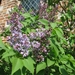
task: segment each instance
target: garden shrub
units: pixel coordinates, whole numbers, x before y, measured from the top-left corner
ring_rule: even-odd
[[[49,10],[51,12],[52,9],[48,10],[48,11],[46,14],[47,7],[45,8],[46,10],[42,13],[46,15],[45,16],[40,14],[34,16],[31,12],[25,12],[21,5],[19,7],[15,7],[13,11],[12,9],[11,15],[8,22],[10,26],[8,30],[9,32],[7,36],[5,33],[5,35],[7,38],[7,43],[4,44],[0,38],[0,47],[1,55],[0,57],[2,62],[1,62],[0,62],[2,65],[0,68],[2,69],[6,69],[4,68],[1,67],[5,66],[7,67],[7,69],[5,73],[7,73],[9,75],[74,75],[75,73],[75,50],[75,43],[74,38],[75,40],[74,28],[75,30],[74,23],[74,17],[75,15],[73,11],[75,10],[75,3],[71,1],[70,1],[63,12],[62,13],[60,22],[58,21],[50,21],[50,15],[48,19],[48,14]],[[8,63],[8,66],[6,66],[3,62],[4,61],[7,65]],[[66,23],[67,25],[64,24]],[[70,21],[70,25],[69,23]],[[42,7],[41,8],[42,10]],[[70,9],[71,8],[73,9]],[[41,13],[41,10],[40,11]]]

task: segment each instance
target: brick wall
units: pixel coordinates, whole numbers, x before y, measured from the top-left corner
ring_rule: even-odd
[[[9,15],[9,11],[11,11],[11,10],[14,6],[19,5],[20,1],[16,0],[0,0],[0,33],[2,33],[4,29],[4,28],[8,26],[7,23],[8,18],[10,14]],[[5,41],[6,43],[6,38],[2,37],[1,37],[4,43]]]
[[[1,1],[0,8],[0,33],[5,29],[3,28],[7,26],[7,22],[9,14],[9,10],[10,12],[11,10],[14,6],[18,4],[18,0],[0,0]]]

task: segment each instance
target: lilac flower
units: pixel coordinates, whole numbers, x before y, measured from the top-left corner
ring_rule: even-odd
[[[41,44],[37,41],[33,41],[32,43],[32,47],[35,48],[39,48]]]
[[[18,21],[17,27],[20,29],[22,29],[22,24]]]
[[[37,62],[44,61],[44,56],[42,55],[38,55],[36,59]]]
[[[19,17],[19,21],[21,21],[25,19],[24,17],[20,15]]]
[[[24,40],[28,40],[29,42],[29,39],[26,34],[23,34],[23,38]]]
[[[30,33],[29,37],[31,38],[29,39],[36,39],[38,35],[37,33]]]
[[[23,13],[25,13],[25,11],[22,6],[21,3],[18,7],[18,10],[22,12]]]
[[[27,49],[25,53],[24,51],[23,57],[25,57],[29,55],[29,51]]]
[[[27,48],[30,48],[31,47],[30,42],[31,41],[25,40],[21,41],[20,41],[22,45],[23,46]]]
[[[41,38],[45,37],[46,36],[44,32],[38,32],[38,36]]]
[[[13,45],[13,48],[18,51],[22,50],[21,49],[21,44],[15,43],[17,44]]]
[[[12,37],[18,38],[22,38],[22,34],[23,33],[19,32],[16,31],[12,33]]]
[[[18,6],[19,11],[20,10],[23,8],[21,4]]]
[[[40,28],[42,29],[36,29],[36,32],[30,33],[29,38],[30,36],[30,39],[42,38],[46,36],[45,30],[46,31],[44,28]]]
[[[29,51],[27,49],[25,52],[21,52],[19,53],[23,55],[23,57],[25,57],[29,55]]]
[[[20,13],[15,12],[13,13],[12,14],[8,23],[12,24],[13,25],[19,25],[17,26],[22,27],[22,23],[21,25],[20,21],[24,20],[24,17],[19,14]]]
[[[43,53],[47,53],[47,51],[46,47],[42,46],[41,50],[42,50]]]

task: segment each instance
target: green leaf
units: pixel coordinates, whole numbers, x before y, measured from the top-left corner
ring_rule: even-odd
[[[63,64],[67,64],[68,60],[62,57],[60,57],[59,61]]]
[[[59,70],[62,75],[69,75],[65,69],[60,67]]]
[[[41,71],[36,74],[39,75],[46,75],[44,73],[46,72],[43,70],[41,70]]]
[[[30,57],[28,57],[28,61],[29,59],[34,65],[35,63],[35,61]]]
[[[62,29],[60,28],[57,29],[62,33],[63,36],[64,33]]]
[[[62,57],[67,60],[69,60],[69,58],[67,54],[65,55],[62,56]]]
[[[68,59],[75,68],[75,60],[73,56],[69,54],[67,55],[68,57]]]
[[[75,70],[75,60],[72,60],[70,61],[74,67]]]
[[[59,28],[56,28],[54,29],[58,37],[63,38],[63,35]]]
[[[37,73],[42,70],[46,68],[46,63],[44,62],[42,62],[38,64],[36,69],[36,73]]]
[[[20,22],[26,27],[28,25],[27,22]]]
[[[66,67],[67,67],[72,70],[73,70],[72,66],[71,65],[69,61],[66,65]],[[74,70],[75,70],[75,69],[74,69]]]
[[[75,4],[74,2],[72,9],[73,8],[74,11],[75,9]]]
[[[69,13],[65,13],[66,18],[70,19],[71,17]]]
[[[55,75],[52,73],[50,73],[50,75]]]
[[[49,30],[47,29],[51,28],[47,25],[45,27],[45,29]]]
[[[40,19],[38,20],[41,24],[46,25],[50,24],[49,23],[48,20],[44,19]]]
[[[59,45],[60,52],[63,54],[65,54],[65,50],[60,46]]]
[[[27,33],[30,33],[31,32],[30,28],[27,28]]]
[[[51,47],[53,48],[52,52],[53,51],[55,57],[57,57],[59,54],[59,50],[55,43],[55,42],[52,38],[50,41]]]
[[[37,20],[42,24],[46,26],[44,27],[47,29],[49,29],[49,21],[45,19],[41,19]]]
[[[28,24],[29,24],[33,22],[29,19],[25,20]]]
[[[23,65],[23,63],[21,59],[16,57],[12,57],[14,58],[11,58],[12,67],[12,71],[11,75],[12,75],[17,71],[20,69],[22,69]]]
[[[61,47],[60,42],[56,42],[58,41],[54,38],[55,43],[58,47],[61,53],[64,54],[65,53],[63,48]]]
[[[75,60],[73,56],[69,54],[67,55],[69,58],[69,60]]]
[[[13,50],[9,50],[9,51],[4,52],[2,56],[2,58],[6,58],[7,57],[16,55],[16,54]]]
[[[32,16],[28,13],[24,13],[24,14],[21,15],[24,16],[26,18],[28,18]]]
[[[55,23],[50,23],[50,24],[53,29],[57,27],[57,24]]]
[[[33,74],[34,72],[34,61],[30,58],[26,59],[23,59],[22,61],[24,66]]]
[[[34,23],[36,19],[36,17],[31,17],[31,19]]]
[[[1,37],[0,40],[0,47],[3,49],[7,50],[7,49],[2,41]]]
[[[13,74],[14,75],[25,75],[23,74],[22,74],[21,70],[20,69]]]
[[[47,65],[48,67],[52,66],[55,62],[56,61],[53,61],[47,58]]]

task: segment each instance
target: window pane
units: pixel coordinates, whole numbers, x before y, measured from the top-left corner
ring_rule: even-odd
[[[33,10],[35,11],[39,9],[40,0],[22,0],[22,4],[23,8],[27,11],[32,9]]]

